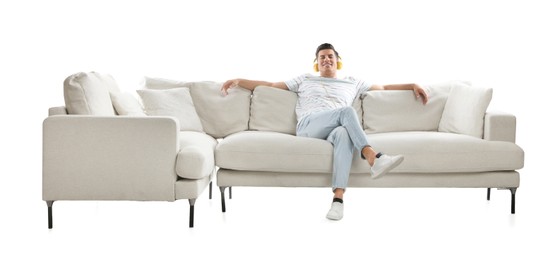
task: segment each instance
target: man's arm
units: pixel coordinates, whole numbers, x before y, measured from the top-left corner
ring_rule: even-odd
[[[238,78],[240,79],[235,79],[229,80],[224,83],[221,88],[222,94],[227,95],[229,89],[238,86],[252,91],[258,86],[262,86],[260,85],[266,86],[273,87],[285,90],[289,90],[288,89],[287,85],[283,82],[273,82],[261,81],[242,79]]]
[[[426,104],[428,100],[428,97],[426,92],[423,88],[416,84],[411,83],[409,84],[400,84],[378,85],[372,85],[370,89],[371,90],[411,90],[414,92],[415,96],[417,99],[422,98],[422,104]]]

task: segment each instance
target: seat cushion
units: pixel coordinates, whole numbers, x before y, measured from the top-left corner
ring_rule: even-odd
[[[524,155],[522,149],[513,143],[507,142],[489,141],[464,135],[439,132],[396,132],[366,135],[369,142],[375,150],[390,154],[405,154],[405,161],[392,172],[432,173],[437,172],[475,172],[509,170],[515,170],[523,167]],[[226,169],[252,171],[285,172],[317,172],[332,173],[333,146],[328,141],[312,138],[308,138],[272,132],[247,131],[228,136],[220,142],[216,148],[216,166]],[[367,162],[360,158],[359,154],[355,151],[351,173],[368,173],[370,169]]]
[[[299,137],[292,135],[274,132],[256,131],[244,131],[229,136],[223,139],[218,145],[216,149],[216,165],[222,168],[238,170],[252,170],[267,171],[290,172],[331,172],[332,145],[328,141],[312,138]]]
[[[495,171],[516,170],[522,168],[524,164],[524,152],[519,146],[511,142],[489,141],[462,134],[418,131],[414,132],[404,132],[382,133],[367,135],[368,142],[376,150],[388,154],[404,154],[405,161],[392,172],[426,172],[431,173],[440,172],[444,173],[453,172],[474,172]],[[357,162],[353,165],[352,172],[363,172],[369,168],[366,163]]]
[[[176,169],[177,175],[183,178],[192,179],[201,179],[212,174],[214,167],[214,152],[217,142],[215,139],[208,135],[203,133],[190,131],[183,131],[179,133],[180,149],[177,156]]]

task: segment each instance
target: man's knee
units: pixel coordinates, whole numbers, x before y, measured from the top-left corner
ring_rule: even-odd
[[[356,118],[357,114],[355,110],[352,106],[349,106],[341,108],[341,112],[343,115],[344,116],[355,116]]]
[[[328,138],[329,140],[329,141],[333,142],[338,140],[345,139],[350,139],[348,132],[346,128],[342,126],[338,126],[340,127],[336,127],[330,134]]]

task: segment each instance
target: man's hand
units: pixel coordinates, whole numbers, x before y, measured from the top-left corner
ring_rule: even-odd
[[[227,96],[228,94],[228,90],[234,87],[238,86],[239,79],[234,79],[233,80],[229,80],[224,83],[221,88],[221,91],[222,95]]]
[[[428,101],[428,97],[426,92],[423,88],[416,84],[414,84],[413,89],[415,95],[417,99],[421,99],[423,104],[425,105]]]

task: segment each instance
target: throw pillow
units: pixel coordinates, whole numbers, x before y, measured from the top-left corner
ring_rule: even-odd
[[[484,116],[492,97],[492,88],[486,88],[474,87],[468,84],[458,83],[452,87],[440,121],[438,131],[465,134],[479,138],[483,137]]]
[[[131,95],[131,93],[123,92],[118,92],[116,93],[110,93],[111,100],[114,107],[118,115],[141,116],[146,116],[141,105],[136,98]]]
[[[188,88],[173,88],[175,89],[158,90],[144,89],[136,90],[142,100],[146,114],[150,116],[173,116],[180,122],[180,131],[194,131],[203,132],[202,124],[197,114]]]
[[[111,75],[94,72],[80,72],[67,77],[64,81],[64,98],[66,108],[69,114],[92,115],[100,115],[104,116],[115,115],[114,109],[111,102],[110,92],[120,92],[114,79]]]

